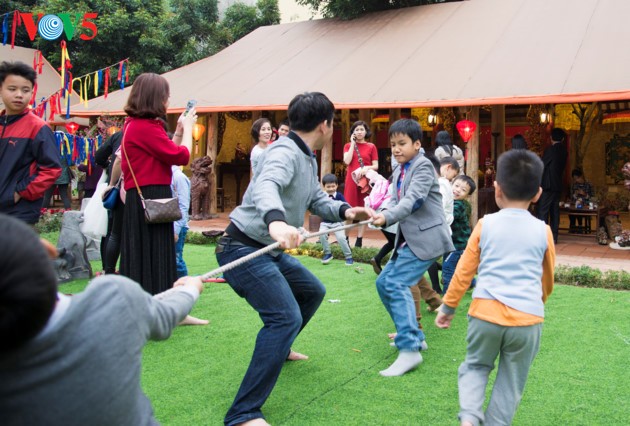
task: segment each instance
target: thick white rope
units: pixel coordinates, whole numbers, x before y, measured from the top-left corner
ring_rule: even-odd
[[[221,275],[225,272],[233,269],[257,257],[279,248],[281,243],[276,242],[236,260],[216,269],[206,273],[201,276],[202,281],[206,281],[211,278]],[[322,235],[340,231],[371,223],[373,219],[371,219],[352,224],[344,225],[331,229],[310,234],[301,228],[304,239],[305,240]]]

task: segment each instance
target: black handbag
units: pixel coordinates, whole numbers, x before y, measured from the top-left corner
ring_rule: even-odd
[[[126,159],[133,179],[143,206],[145,219],[148,224],[156,224],[172,222],[176,221],[182,218],[182,216],[177,197],[158,199],[145,199],[139,186],[132,168],[124,146],[125,136],[123,136],[122,149]]]

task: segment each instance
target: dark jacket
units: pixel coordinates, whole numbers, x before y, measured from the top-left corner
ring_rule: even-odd
[[[38,221],[44,192],[52,186],[61,173],[60,153],[57,147],[54,134],[47,124],[29,110],[25,110],[22,114],[7,116],[4,110],[0,115],[0,212],[13,216],[33,225]],[[13,200],[16,191],[21,197],[17,204]]]
[[[541,186],[544,191],[549,191],[560,192],[564,189],[563,182],[563,173],[566,165],[567,157],[567,151],[562,141],[557,143],[554,143],[545,150],[543,154],[542,160],[544,164],[544,169]]]
[[[114,161],[114,157],[111,156],[116,153],[122,141],[123,131],[118,131],[108,138],[99,148],[95,153],[95,163],[103,168],[107,170],[107,176],[108,178],[107,183],[109,183],[109,179]]]

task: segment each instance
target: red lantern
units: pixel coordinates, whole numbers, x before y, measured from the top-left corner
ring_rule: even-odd
[[[75,122],[69,122],[65,124],[65,127],[70,134],[74,135],[78,129],[79,127],[79,125]]]
[[[468,120],[462,120],[455,125],[463,141],[466,143],[470,140],[473,135],[475,131],[477,126],[475,122]]]

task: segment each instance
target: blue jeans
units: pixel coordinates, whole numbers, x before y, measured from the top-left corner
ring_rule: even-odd
[[[257,418],[264,418],[261,408],[274,387],[294,340],[316,312],[325,295],[325,286],[296,259],[283,253],[276,253],[259,256],[236,268],[224,273],[224,277],[236,293],[245,299],[258,312],[264,326],[259,331],[250,364],[232,405],[228,411],[224,420],[226,425],[233,425]],[[216,252],[217,262],[222,266],[256,251],[253,247],[243,245],[228,237],[220,239]]]
[[[404,244],[402,248],[397,249],[376,280],[376,285],[379,296],[395,325],[397,333],[395,344],[400,351],[418,351],[422,342],[425,338],[424,333],[419,329],[416,314],[414,301],[409,287],[417,283],[437,257],[429,260],[421,260],[416,257],[408,246]]]
[[[188,228],[182,227],[179,233],[178,240],[175,244],[176,265],[177,279],[188,275],[188,272],[186,264],[183,258],[183,251]]]
[[[463,250],[456,250],[446,255],[443,261],[442,268],[443,295],[444,293],[445,295],[447,291],[455,271],[457,264],[463,253]]]

